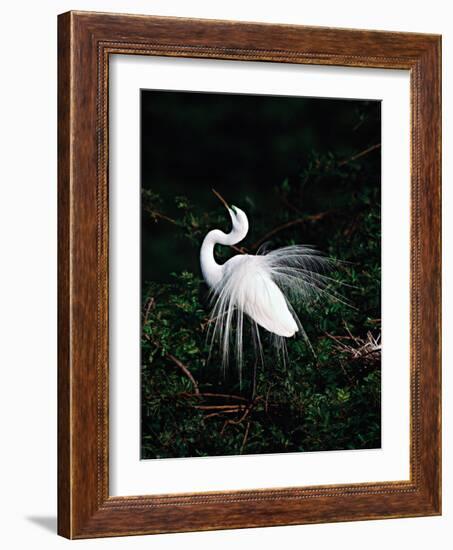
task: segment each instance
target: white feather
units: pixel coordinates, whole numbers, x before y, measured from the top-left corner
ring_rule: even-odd
[[[271,278],[266,257],[262,256],[243,255],[234,257],[226,263],[224,277],[220,284],[225,284],[227,278],[231,297],[237,307],[241,309],[259,325],[270,332],[280,336],[289,337],[293,336],[298,329],[296,322],[289,310],[285,297],[275,282]]]
[[[239,254],[233,257],[222,265],[216,262],[214,256],[214,244],[230,245],[239,243],[246,236],[248,229],[248,219],[243,211],[233,206],[234,210],[228,208],[232,221],[233,227],[231,232],[227,234],[219,230],[214,230],[208,233],[201,248],[200,258],[203,275],[211,290],[212,311],[210,317],[210,325],[211,347],[216,339],[220,341],[224,368],[229,361],[230,347],[234,348],[237,365],[241,370],[243,351],[243,326],[244,314],[251,321],[260,355],[262,354],[259,326],[272,334],[275,346],[279,350],[285,349],[285,339],[293,336],[299,331],[310,345],[304,330],[291,304],[292,301],[302,301],[307,304],[323,294],[330,298],[339,299],[336,294],[328,292],[325,287],[332,280],[324,274],[333,261],[323,256],[312,247],[299,245],[293,245],[255,255]]]

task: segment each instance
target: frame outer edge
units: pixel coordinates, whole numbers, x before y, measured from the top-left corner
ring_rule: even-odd
[[[311,510],[302,522],[300,513],[308,508],[300,501],[288,507],[286,513],[276,510],[270,521],[268,503],[251,501],[245,505],[255,511],[255,520],[243,521],[243,506],[230,502],[220,505],[203,504],[196,496],[181,507],[174,507],[169,501],[161,508],[136,507],[127,501],[122,509],[112,510],[106,504],[103,488],[107,482],[108,466],[102,462],[105,451],[96,435],[95,425],[103,425],[102,393],[93,389],[96,384],[95,364],[99,353],[92,331],[96,319],[102,331],[104,317],[96,315],[94,304],[99,285],[95,283],[106,242],[95,230],[105,222],[95,218],[95,203],[105,199],[104,191],[93,193],[92,183],[96,174],[99,186],[99,158],[94,158],[95,142],[99,144],[103,134],[96,121],[93,93],[96,79],[96,49],[103,39],[113,36],[126,16],[80,12],[68,12],[58,17],[58,112],[59,118],[58,141],[59,165],[58,169],[59,297],[58,390],[59,394],[58,441],[58,533],[67,538],[76,538],[246,527],[440,514],[440,508],[440,144],[440,36],[416,35],[350,30],[366,45],[377,47],[376,38],[384,39],[378,49],[390,50],[396,44],[403,53],[402,62],[382,57],[369,57],[371,63],[386,66],[412,65],[415,60],[423,65],[422,83],[427,85],[418,98],[422,104],[420,152],[430,154],[423,161],[419,180],[423,190],[420,205],[426,206],[427,193],[433,194],[428,210],[434,217],[430,224],[428,212],[422,212],[422,226],[428,240],[422,248],[422,260],[427,262],[422,290],[424,307],[427,313],[422,330],[425,336],[431,330],[430,340],[425,342],[422,365],[423,374],[422,399],[422,480],[417,480],[417,493],[407,490],[391,497],[381,490],[380,506],[386,506],[372,513],[357,509],[357,514],[337,514],[322,520],[317,516],[310,519]],[[184,19],[149,17],[149,25],[133,25],[139,16],[127,16],[131,29],[126,26],[118,37],[119,43],[130,37],[142,40],[157,32],[157,44],[162,40],[163,55],[178,55],[167,42],[168,27],[173,25],[197,57],[224,57],[231,54],[218,44],[217,22],[223,30],[236,22],[201,20],[190,22],[199,26],[208,44],[214,43],[215,55],[198,54],[198,37],[183,30]],[[238,23],[244,32],[234,50],[253,47],[264,25],[257,23]],[[318,29],[298,26],[290,28],[296,35],[304,28],[306,49],[308,37],[316,34],[318,43],[341,29]],[[315,64],[358,65],[358,58],[344,63],[317,56]],[[238,514],[237,519],[218,517],[220,506]],[[269,26],[286,45],[287,38],[280,35],[281,25]],[[273,56],[275,51],[249,50],[258,52],[259,61],[266,55]],[[199,511],[210,516],[200,524]],[[392,510],[399,505],[403,508],[397,516]],[[328,506],[327,500],[319,499],[320,506]],[[365,495],[358,499],[364,503],[369,498]],[[93,244],[97,243],[97,253],[93,252]],[[294,515],[289,519],[290,507]]]
[[[70,204],[71,168],[71,46],[70,42],[72,21],[70,12],[58,16],[58,499],[58,520],[57,533],[67,538],[72,538],[72,510],[71,439],[72,435],[71,416],[71,379],[70,296]]]
[[[419,363],[418,374],[419,378],[417,391],[420,406],[419,417],[420,426],[419,453],[417,460],[417,484],[430,509],[430,515],[442,515],[442,480],[441,465],[442,458],[441,413],[442,402],[441,387],[441,189],[441,37],[437,36],[420,57],[415,70],[417,74],[418,120],[415,130],[417,138],[417,149],[415,153],[417,169],[417,186],[416,207],[418,211],[416,218],[416,231],[420,249],[414,276],[418,279],[416,283],[418,306],[416,336],[414,347],[418,349],[417,356]]]
[[[441,298],[442,288],[441,273],[441,241],[442,237],[441,230],[442,224],[441,213],[441,68],[441,36],[429,51],[426,62],[426,71],[431,81],[428,89],[432,94],[426,98],[427,105],[425,112],[428,136],[426,145],[429,164],[426,168],[427,176],[432,183],[432,194],[433,205],[429,212],[433,242],[431,256],[427,263],[430,267],[432,274],[432,316],[433,334],[431,367],[433,371],[431,376],[432,380],[429,388],[432,405],[432,437],[433,455],[429,463],[432,469],[429,474],[431,499],[434,513],[438,515],[442,515],[442,439],[441,435],[442,405],[442,391],[441,348],[442,344],[441,321],[442,305]],[[432,141],[431,151],[428,147]]]
[[[436,365],[438,370],[437,375],[438,386],[437,421],[436,429],[437,431],[437,474],[438,472],[437,485],[435,488],[436,494],[434,505],[438,514],[442,516],[442,404],[442,35],[437,37],[434,62],[435,64],[436,75],[434,80],[435,84],[437,104],[437,112],[434,126],[436,137],[436,151],[434,161],[435,178],[438,191],[438,225],[436,237],[438,249],[437,276],[436,301],[438,309],[436,318],[438,334],[436,343],[437,349]]]

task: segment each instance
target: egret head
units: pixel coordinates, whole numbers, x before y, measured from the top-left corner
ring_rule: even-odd
[[[237,242],[245,238],[248,232],[249,228],[249,224],[247,216],[244,211],[239,208],[235,206],[230,207],[223,197],[219,193],[213,189],[213,192],[222,203],[228,211],[230,215],[232,222],[233,227],[232,232],[237,240]]]

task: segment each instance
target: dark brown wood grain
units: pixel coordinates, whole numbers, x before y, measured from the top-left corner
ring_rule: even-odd
[[[440,36],[400,33],[140,16],[71,12],[59,16],[59,124],[58,135],[59,161],[59,309],[58,532],[65,537],[74,538],[296,524],[441,514],[440,473],[440,266],[440,146]],[[411,481],[292,488],[126,497],[109,497],[108,480],[108,61],[111,54],[155,55],[346,66],[410,70],[411,77],[411,454]]]
[[[70,503],[70,441],[71,435],[70,408],[70,300],[69,271],[69,242],[70,224],[69,220],[70,176],[70,91],[69,80],[70,76],[69,55],[69,17],[59,19],[58,50],[59,54],[58,65],[58,531],[70,535],[66,528],[70,521],[71,508]]]

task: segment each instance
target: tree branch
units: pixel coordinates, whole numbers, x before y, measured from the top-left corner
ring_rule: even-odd
[[[194,408],[202,410],[223,410],[227,411],[228,410],[241,411],[245,409],[247,405],[243,405],[238,404],[234,405],[193,405],[193,409]]]
[[[338,166],[343,166],[360,158],[377,149],[381,147],[380,143],[373,145],[362,151],[354,155],[353,156],[338,163]]]
[[[257,241],[251,245],[250,249],[253,250],[257,249],[258,247],[271,237],[277,234],[282,231],[294,226],[302,224],[308,221],[317,221],[324,218],[332,212],[332,210],[327,211],[312,215],[310,215],[287,222],[281,225],[276,227],[267,233],[261,238]]]
[[[148,320],[149,314],[151,310],[154,306],[155,305],[155,301],[153,297],[150,297],[147,304],[145,312],[143,321],[143,325],[145,325],[146,324]]]
[[[174,219],[163,214],[159,212],[146,207],[145,206],[145,211],[154,219],[158,218],[159,219],[165,220],[175,225],[179,225],[178,224],[177,220]]]
[[[157,211],[155,211],[145,207],[145,211],[154,219],[161,219],[166,221],[174,225],[180,225],[180,223],[176,220],[164,214]],[[247,249],[245,247],[241,247],[234,245],[229,245],[230,247],[239,253],[243,254],[247,254]]]
[[[223,398],[243,401],[247,402],[247,399],[241,396],[230,394],[216,393],[204,392],[196,394],[192,394],[184,392],[179,395],[186,397],[194,397],[195,395],[198,397],[210,397]]]
[[[180,368],[185,375],[189,378],[192,383],[194,387],[194,391],[196,395],[199,395],[200,393],[199,389],[198,384],[189,369],[177,358],[171,354],[166,352],[165,357],[166,357],[172,361],[176,366]]]
[[[245,448],[246,443],[248,438],[251,422],[250,420],[249,420],[246,426],[246,428],[243,439],[239,454],[242,454]]]

